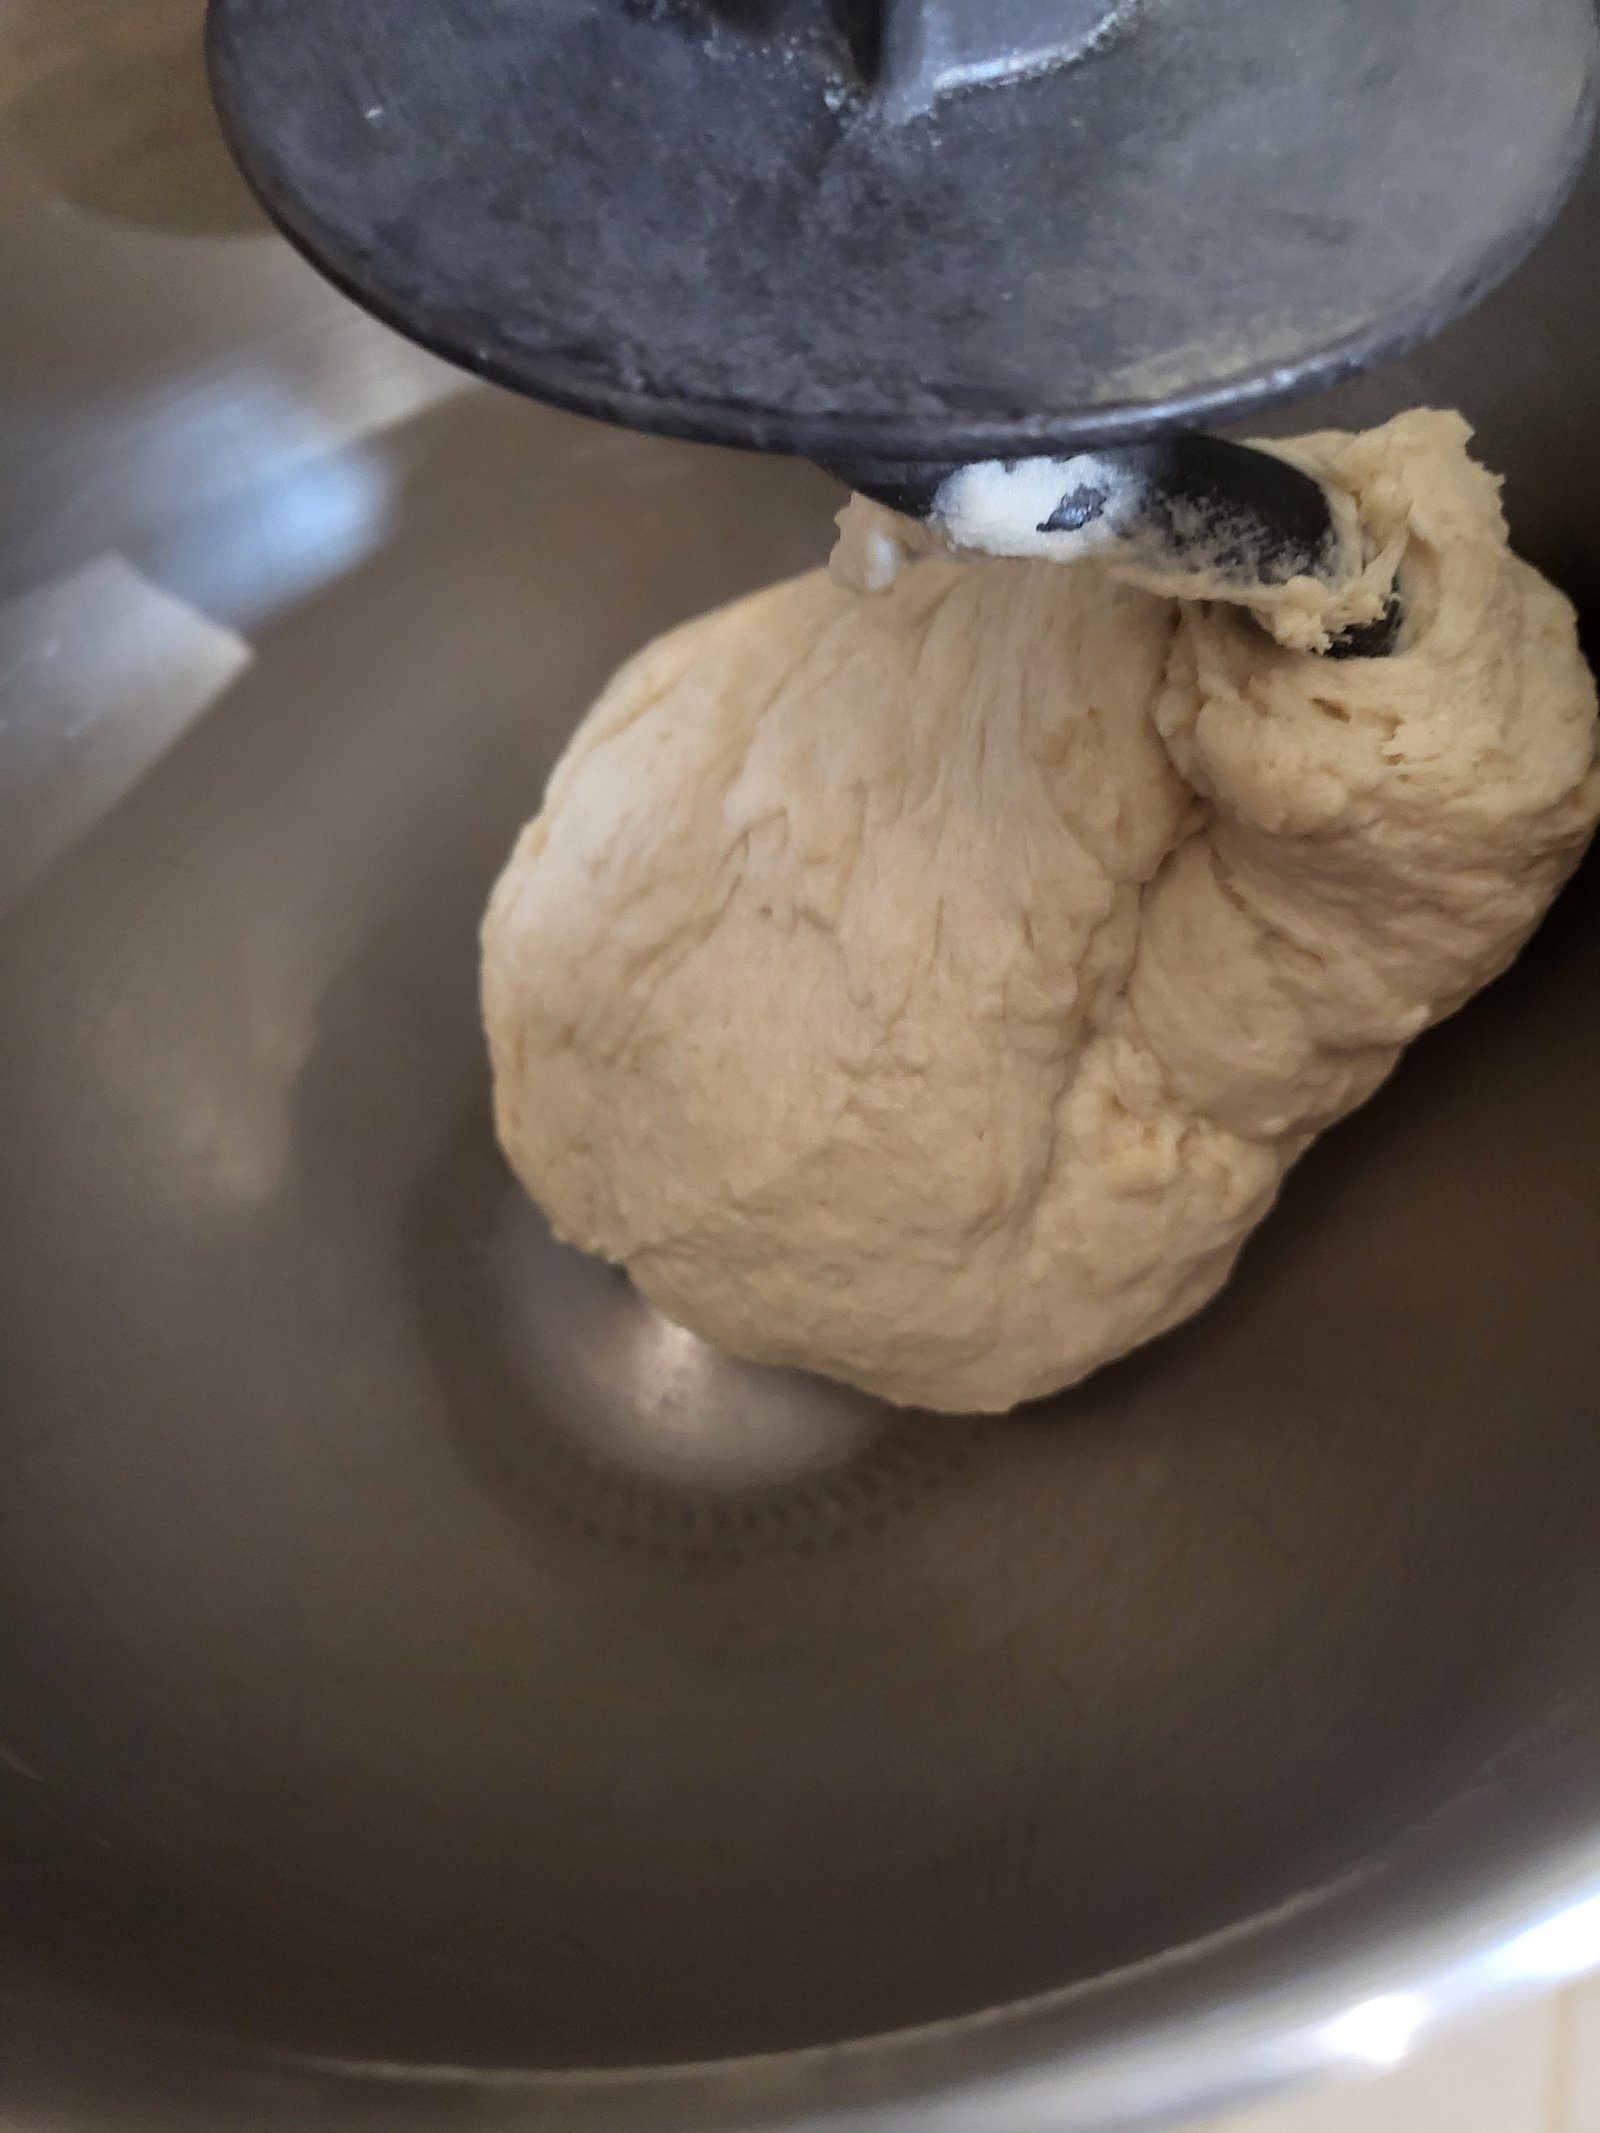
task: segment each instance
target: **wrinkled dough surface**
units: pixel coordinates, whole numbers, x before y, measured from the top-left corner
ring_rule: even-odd
[[[814,572],[686,625],[622,669],[576,735],[494,893],[484,927],[484,997],[502,1145],[561,1236],[620,1264],[671,1318],[740,1356],[821,1371],[909,1405],[997,1411],[1075,1380],[1204,1305],[1310,1138],[1377,1088],[1408,1041],[1507,965],[1575,863],[1600,811],[1594,692],[1565,600],[1508,551],[1493,478],[1471,463],[1459,417],[1417,412],[1368,435],[1299,439],[1296,455],[1355,498],[1372,541],[1400,557],[1408,630],[1394,657],[1336,662],[1292,649],[1235,609],[1122,584],[1105,566],[925,560],[867,599]]]

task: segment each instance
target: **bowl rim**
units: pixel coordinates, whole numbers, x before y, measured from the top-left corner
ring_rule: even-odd
[[[1125,2133],[1228,2109],[1324,2076],[1393,2067],[1436,2033],[1493,2007],[1557,1988],[1600,1964],[1600,1696],[1563,1715],[1565,1766],[1557,1778],[1546,1729],[1482,1771],[1480,1781],[1326,1883],[1173,1950],[1032,1998],[882,2035],[755,2056],[630,2069],[553,2071],[302,2055],[142,2023],[0,1987],[0,2129],[40,2108],[51,2123],[81,2118],[109,2133],[150,2126],[221,2133],[271,2133],[291,2108],[294,2124],[447,2133],[465,2123],[496,2133],[904,2133],[910,2122],[932,2133]],[[1515,1852],[1518,1823],[1545,1830],[1509,1874],[1491,1870]]]

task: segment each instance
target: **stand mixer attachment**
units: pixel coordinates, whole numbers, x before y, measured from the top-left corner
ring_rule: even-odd
[[[518,391],[634,428],[817,458],[867,493],[931,494],[928,470],[1137,445],[1294,398],[1422,340],[1504,277],[1551,219],[1574,179],[1591,125],[1596,29],[1583,0],[986,0],[401,0],[209,0],[213,86],[234,151],[267,209],[305,254],[359,302],[437,352]],[[1267,556],[1306,548],[1304,487],[1231,458],[1224,487],[1243,477]],[[1216,455],[1123,460],[1118,494],[1172,479],[1169,526],[1216,488]]]
[[[1307,577],[1335,587],[1360,559],[1347,556],[1328,495],[1315,479],[1277,454],[1204,433],[1174,432],[1145,443],[1060,458],[1044,455],[943,467],[922,467],[858,461],[834,469],[858,493],[931,531],[941,544],[957,550],[1065,563],[1089,555],[1116,557],[1168,578],[1251,591]],[[1404,617],[1397,591],[1374,621],[1351,624],[1331,639],[1327,657],[1378,656],[1395,647]]]

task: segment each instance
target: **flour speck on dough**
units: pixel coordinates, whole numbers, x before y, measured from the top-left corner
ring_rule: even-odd
[[[1355,505],[1372,554],[1400,573],[1407,625],[1393,656],[1333,660],[1296,647],[1318,640],[1317,588],[1302,580],[1262,615],[1125,581],[1111,565],[924,559],[897,573],[873,524],[868,597],[818,571],[676,629],[625,665],[578,731],[493,895],[484,929],[484,998],[500,1136],[515,1170],[564,1238],[618,1263],[667,1315],[736,1355],[823,1372],[905,1404],[996,1411],[1068,1384],[1196,1311],[1216,1293],[1296,1156],[1379,1086],[1408,1042],[1507,966],[1575,864],[1600,814],[1595,693],[1564,598],[1509,552],[1494,479],[1471,461],[1460,417],[1417,411],[1365,436],[1320,435],[1284,448]]]

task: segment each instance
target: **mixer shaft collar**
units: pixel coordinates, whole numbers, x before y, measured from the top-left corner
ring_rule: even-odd
[[[1426,336],[1508,270],[1554,212],[1575,173],[1589,126],[1596,23],[1584,0],[1136,0],[463,0],[210,0],[212,79],[231,141],[268,211],[335,281],[390,323],[473,370],[535,396],[644,429],[825,457],[860,453],[947,461],[1069,450],[1224,420],[1316,386]]]

